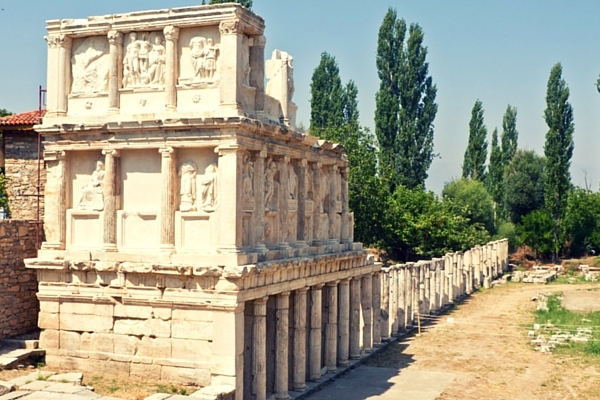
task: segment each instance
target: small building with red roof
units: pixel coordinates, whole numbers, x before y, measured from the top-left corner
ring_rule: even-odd
[[[43,220],[43,196],[46,178],[46,173],[43,162],[40,163],[40,189],[38,193],[38,135],[33,126],[39,123],[47,110],[36,110],[27,112],[15,114],[0,118],[0,170],[4,169],[8,181],[7,186],[7,193],[9,198],[10,214],[11,219],[20,219],[35,220],[38,216],[38,195],[41,195],[39,205],[40,213],[39,218]]]

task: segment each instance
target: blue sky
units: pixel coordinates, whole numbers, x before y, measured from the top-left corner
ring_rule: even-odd
[[[463,0],[362,1],[350,0],[254,0],[253,10],[266,20],[267,56],[276,48],[287,51],[294,57],[296,91],[293,99],[299,106],[298,120],[308,126],[310,111],[310,78],[322,52],[327,51],[338,60],[343,81],[354,80],[358,86],[361,124],[372,129],[375,105],[374,96],[379,84],[375,64],[377,32],[388,7],[392,7],[409,23],[418,22],[424,30],[431,75],[437,86],[439,110],[435,122],[435,151],[441,155],[431,166],[427,187],[439,193],[445,182],[460,175],[462,159],[467,142],[470,111],[477,98],[483,102],[490,139],[494,127],[501,129],[502,116],[508,103],[518,108],[519,147],[542,152],[547,127],[543,119],[546,85],[551,67],[559,61],[563,66],[563,76],[569,86],[575,118],[575,147],[571,171],[574,184],[584,185],[584,170],[595,191],[600,183],[599,135],[600,131],[600,97],[594,84],[600,73],[600,2],[596,0],[561,1],[555,0],[509,0],[497,1]],[[85,1],[62,0],[0,0],[0,37],[4,38],[0,47],[0,107],[19,112],[37,108],[37,89],[39,84],[45,86],[46,66],[45,20],[83,17],[149,9],[160,9],[199,4],[201,0],[119,0]]]

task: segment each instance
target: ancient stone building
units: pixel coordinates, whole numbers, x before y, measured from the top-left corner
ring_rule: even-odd
[[[353,243],[353,217],[348,208],[348,163],[341,146],[312,137],[294,128],[296,107],[293,101],[293,59],[287,52],[275,50],[265,62],[264,20],[236,3],[63,20],[48,21],[48,112],[37,129],[43,134],[47,172],[45,200],[45,241],[37,258],[26,260],[27,266],[38,271],[40,309],[41,346],[46,349],[48,366],[196,383],[203,386],[229,385],[238,399],[287,398],[289,390],[304,390],[307,380],[316,380],[372,347],[372,290],[380,282],[372,277],[381,267],[368,261],[360,243]]]
[[[18,219],[33,220],[37,219],[38,201],[37,192],[38,178],[38,141],[37,132],[33,131],[33,126],[40,122],[46,110],[36,111],[16,114],[0,118],[0,171],[3,167],[8,180],[7,191],[11,212],[11,218]],[[43,218],[43,193],[46,177],[43,163],[40,163],[40,218]]]

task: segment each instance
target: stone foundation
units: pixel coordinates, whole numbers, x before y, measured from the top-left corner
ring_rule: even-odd
[[[28,332],[37,327],[38,301],[36,297],[37,285],[36,272],[25,268],[23,261],[24,258],[34,257],[37,253],[35,246],[36,242],[36,232],[35,225],[31,221],[17,220],[0,220],[0,339]]]

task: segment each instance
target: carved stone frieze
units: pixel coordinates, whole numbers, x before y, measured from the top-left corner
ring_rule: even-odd
[[[166,61],[166,51],[163,42],[163,37],[155,32],[131,32],[129,35],[129,41],[124,50],[123,65],[123,88],[131,88],[164,87],[165,83]]]

